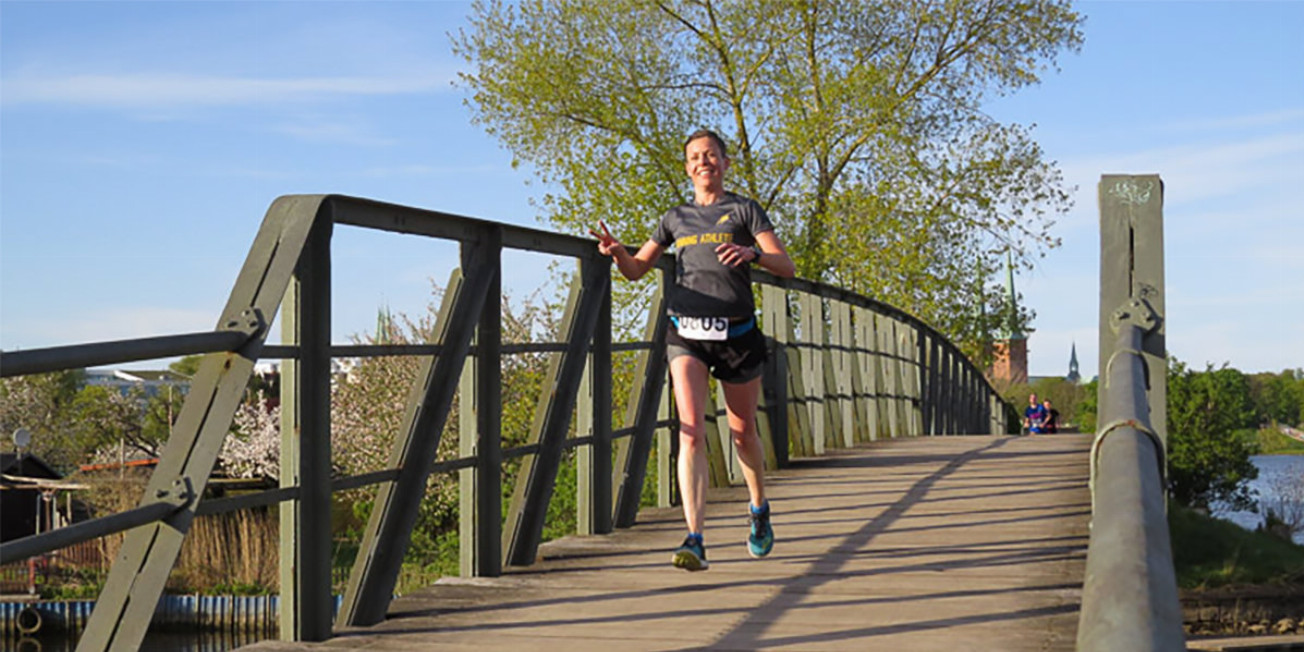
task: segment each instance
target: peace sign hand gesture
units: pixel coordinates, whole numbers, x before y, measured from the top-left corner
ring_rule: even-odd
[[[602,232],[600,233],[590,228],[587,232],[598,240],[598,249],[603,255],[615,257],[617,249],[623,249],[624,245],[619,242],[610,232],[604,221],[599,220],[599,224]]]

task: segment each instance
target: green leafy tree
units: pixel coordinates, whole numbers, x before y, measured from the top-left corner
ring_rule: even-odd
[[[35,454],[57,469],[66,472],[73,470],[80,462],[76,445],[71,433],[72,407],[85,374],[80,370],[73,370],[0,379],[0,431],[4,432],[3,445],[12,446],[10,435],[22,427],[32,434],[30,449],[24,452]]]
[[[1255,414],[1247,379],[1240,371],[1224,366],[1215,370],[1210,364],[1203,372],[1190,371],[1182,362],[1170,358],[1168,373],[1168,488],[1173,499],[1189,507],[1208,508],[1213,502],[1222,502],[1236,508],[1253,508],[1253,497],[1246,483],[1257,476],[1257,470],[1249,458],[1258,449],[1254,432]]]
[[[1304,414],[1304,377],[1304,373],[1299,370],[1285,370],[1278,374],[1266,373],[1256,374],[1248,376],[1251,396],[1260,425],[1279,424],[1295,426],[1302,424],[1301,418]]]
[[[136,386],[123,392],[115,388],[92,385],[81,388],[74,401],[72,416],[74,420],[72,431],[76,437],[76,446],[84,461],[92,458],[100,462],[116,462],[121,454],[133,459],[138,456],[159,457],[168,442],[186,396],[180,388],[164,386],[151,394]]]
[[[204,356],[200,355],[189,355],[181,358],[169,365],[169,369],[188,378],[193,378],[197,372]]]
[[[158,443],[145,436],[143,427],[144,403],[143,393],[135,389],[123,392],[111,387],[91,385],[81,389],[76,396],[72,405],[74,445],[79,454],[79,462],[94,457],[101,461],[117,460],[121,451],[130,458],[142,453],[153,458],[159,451]]]
[[[982,111],[983,101],[1034,84],[1062,51],[1080,48],[1082,18],[1064,2],[799,1],[623,0],[528,0],[510,3],[492,0],[475,3],[468,29],[454,36],[454,50],[471,64],[460,83],[471,91],[473,118],[559,191],[541,198],[545,218],[557,227],[576,234],[603,218],[627,244],[640,245],[664,209],[691,196],[683,170],[682,138],[701,126],[717,129],[731,142],[731,184],[768,209],[804,277],[829,281],[900,306],[964,343],[974,356],[998,325],[1001,289],[994,277],[1008,251],[1026,265],[1059,242],[1049,234],[1054,216],[1071,205],[1058,169],[1044,158],[1028,127],[999,123]]]
[[[1094,379],[1082,386],[1084,392],[1082,401],[1079,405],[1075,416],[1082,432],[1095,432],[1097,428],[1097,422],[1099,402],[1098,403],[1100,386],[1098,379]]]
[[[1029,383],[1010,384],[1000,391],[1001,397],[1012,406],[1016,419],[1010,431],[1018,432],[1030,394],[1037,394],[1039,402],[1048,399],[1052,401],[1052,406],[1061,413],[1059,423],[1061,429],[1071,427],[1084,431],[1088,431],[1082,419],[1083,404],[1091,396],[1093,413],[1091,423],[1094,424],[1094,386],[1078,384],[1059,377],[1043,377]]]
[[[168,441],[171,435],[185,401],[186,391],[178,386],[163,386],[144,401],[142,431],[143,436],[161,450],[163,444]]]

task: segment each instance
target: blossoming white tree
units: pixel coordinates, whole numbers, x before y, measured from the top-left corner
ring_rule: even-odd
[[[234,417],[234,429],[224,442],[219,458],[221,467],[229,477],[279,479],[280,431],[280,405],[271,405],[260,391],[256,400],[240,405]]]

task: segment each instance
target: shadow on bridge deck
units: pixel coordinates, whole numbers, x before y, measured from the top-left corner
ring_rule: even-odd
[[[745,491],[738,488],[714,492],[708,508],[707,540],[710,571],[690,574],[670,567],[670,552],[680,541],[684,530],[678,509],[645,509],[635,527],[608,536],[568,538],[543,545],[540,563],[490,579],[449,579],[393,602],[387,621],[374,627],[343,629],[327,642],[307,643],[268,641],[242,649],[260,652],[353,649],[382,650],[719,650],[1073,650],[1087,546],[1090,499],[1087,487],[1090,435],[1067,434],[1029,437],[947,437],[885,441],[804,461],[771,476],[769,492],[775,511],[776,546],[771,557],[755,561],[746,554]]]

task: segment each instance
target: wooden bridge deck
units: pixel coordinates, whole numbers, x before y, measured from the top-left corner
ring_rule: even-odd
[[[636,527],[603,537],[572,537],[544,545],[540,563],[490,579],[450,579],[394,601],[387,621],[374,627],[341,629],[332,640],[316,643],[266,641],[244,649],[258,652],[357,649],[412,652],[423,650],[617,650],[968,650],[1037,651],[1074,649],[1091,505],[1087,487],[1090,435],[1066,434],[1028,437],[942,437],[885,441],[804,461],[770,477],[776,544],[772,556],[755,561],[746,554],[745,492],[739,488],[717,491],[710,500],[706,538],[711,569],[691,574],[669,566],[670,552],[684,536],[678,509],[645,509]]]

